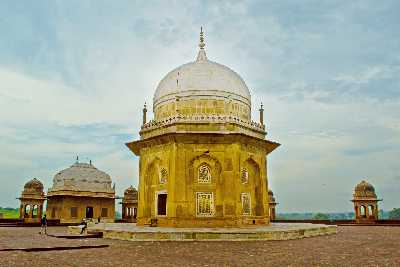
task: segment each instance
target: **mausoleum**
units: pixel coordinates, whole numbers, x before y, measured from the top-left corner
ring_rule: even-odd
[[[115,190],[111,184],[112,182],[110,176],[106,173],[97,169],[92,163],[81,163],[77,160],[72,166],[59,172],[54,176],[53,185],[48,191],[47,198],[47,208],[46,212],[49,219],[59,219],[61,223],[74,223],[81,222],[83,218],[99,220],[106,222],[113,222],[115,213]]]
[[[137,220],[138,225],[156,224],[160,226],[189,227],[207,226],[211,227],[238,226],[259,224],[264,225],[270,223],[267,166],[267,156],[278,147],[278,143],[266,139],[267,132],[263,117],[263,107],[260,108],[260,118],[258,122],[251,120],[252,101],[250,92],[245,82],[236,72],[224,65],[209,60],[206,54],[203,32],[201,30],[199,48],[196,60],[180,66],[168,73],[159,83],[153,96],[153,119],[147,122],[147,108],[143,108],[143,124],[140,131],[140,139],[126,144],[133,153],[140,157],[139,198]]]

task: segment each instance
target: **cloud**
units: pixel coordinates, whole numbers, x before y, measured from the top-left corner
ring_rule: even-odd
[[[157,84],[168,71],[196,58],[199,27],[205,28],[207,54],[209,59],[229,66],[242,76],[251,90],[253,105],[253,118],[258,118],[257,109],[260,102],[264,102],[268,137],[283,144],[270,156],[268,166],[270,184],[279,202],[280,211],[336,211],[353,209],[349,200],[354,184],[368,176],[384,198],[383,207],[389,209],[399,204],[394,191],[399,185],[393,182],[399,171],[397,156],[400,146],[400,96],[400,59],[397,55],[400,39],[397,33],[399,3],[395,0],[377,4],[361,1],[337,1],[331,2],[309,1],[299,4],[288,1],[243,1],[239,2],[215,1],[136,3],[124,0],[117,4],[104,1],[51,1],[21,5],[4,0],[0,5],[0,30],[2,34],[0,45],[0,147],[3,152],[0,156],[0,182],[8,185],[0,190],[0,202],[13,206],[17,205],[16,197],[27,179],[37,175],[49,188],[54,173],[70,165],[78,153],[83,160],[92,159],[97,167],[108,172],[117,184],[118,195],[129,185],[137,183],[138,159],[124,146],[125,142],[138,138],[141,120],[141,109],[145,101],[151,106],[152,96]]]

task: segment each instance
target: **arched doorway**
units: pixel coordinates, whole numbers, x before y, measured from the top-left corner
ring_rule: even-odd
[[[360,208],[360,216],[366,218],[366,207],[363,205],[361,205]]]
[[[157,216],[166,216],[167,214],[167,194],[164,190],[163,192],[158,192],[157,195]]]
[[[31,209],[31,205],[27,204],[26,203],[24,210],[24,216],[25,218],[29,218],[30,216]]]
[[[369,217],[372,218],[374,217],[374,209],[373,205],[369,205],[368,208]]]
[[[37,218],[38,216],[38,205],[34,205],[32,211],[32,218]]]

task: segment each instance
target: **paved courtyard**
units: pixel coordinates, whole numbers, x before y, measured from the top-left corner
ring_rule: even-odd
[[[39,228],[7,227],[0,228],[0,249],[15,248],[96,245],[108,245],[110,247],[74,250],[33,252],[15,251],[0,251],[0,266],[134,266],[276,266],[400,266],[400,227],[346,226],[338,228],[338,234],[297,240],[281,241],[244,241],[224,242],[220,241],[210,242],[136,242],[102,239],[63,239],[38,235]],[[67,229],[63,227],[49,227],[50,234],[66,233]]]

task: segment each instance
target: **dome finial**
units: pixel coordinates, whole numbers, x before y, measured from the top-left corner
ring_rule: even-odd
[[[201,26],[200,37],[200,41],[199,45],[200,49],[204,49],[205,45],[204,40],[204,33],[202,28]]]
[[[207,57],[204,49],[205,45],[204,40],[204,34],[202,26],[201,28],[200,34],[200,38],[199,47],[200,49],[197,56],[197,60],[195,61],[206,61],[207,59]]]

